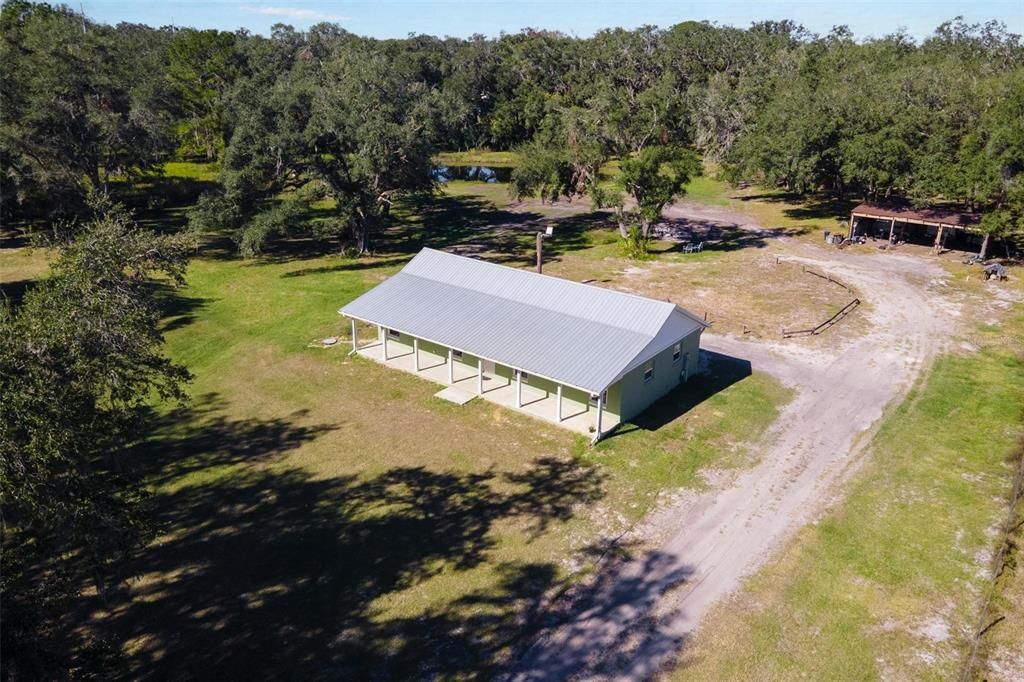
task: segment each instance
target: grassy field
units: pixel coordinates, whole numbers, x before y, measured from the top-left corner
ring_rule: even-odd
[[[746,591],[718,608],[687,651],[672,679],[950,679],[958,675],[977,616],[978,601],[987,579],[989,554],[994,550],[993,531],[1005,516],[1010,463],[1024,433],[1024,315],[1019,307],[1003,324],[982,326],[973,336],[979,350],[943,356],[909,398],[888,416],[872,444],[869,461],[855,476],[843,502],[814,526],[804,529],[778,559],[749,580]],[[994,652],[1018,650],[1024,642],[1019,609],[991,635]],[[1007,588],[1010,599],[1021,590],[1019,577]]]
[[[210,163],[177,161],[179,162],[166,162],[163,167],[163,173],[165,177],[200,182],[217,182],[218,164]]]
[[[47,250],[41,249],[18,248],[4,250],[0,259],[0,280],[7,288],[13,283],[31,281],[45,274],[48,266],[49,254]]]
[[[511,265],[528,263],[537,222],[557,219],[559,227],[549,246],[553,267],[571,260],[581,277],[616,273],[624,264],[606,218],[585,212],[512,205],[502,189],[480,183],[451,183],[444,195],[400,207],[373,258],[347,259],[303,238],[276,243],[261,260],[240,261],[224,238],[213,237],[190,267],[186,289],[165,291],[167,354],[194,372],[191,406],[159,409],[159,425],[134,457],[150,488],[161,537],[136,560],[136,577],[110,604],[93,604],[95,633],[124,644],[132,677],[282,675],[308,677],[484,677],[501,666],[503,657],[529,627],[541,601],[585,574],[602,550],[601,538],[619,533],[651,507],[666,489],[703,487],[702,469],[743,466],[750,458],[745,445],[765,431],[790,393],[772,379],[725,360],[594,449],[579,436],[485,402],[456,407],[433,397],[436,385],[347,355],[343,345],[325,351],[310,342],[346,332],[336,309],[394,272],[422,245],[459,246]],[[19,249],[0,252],[4,282],[26,282],[42,274],[48,255],[44,251]],[[201,171],[177,166],[166,173],[167,197],[191,196]],[[166,230],[181,223],[182,206],[164,203],[147,208],[146,223]],[[179,194],[175,178],[183,173],[189,194]]]
[[[709,205],[727,205],[729,201],[728,196],[733,190],[729,185],[715,177],[717,170],[713,165],[709,165],[703,175],[693,178],[685,189],[685,199]],[[447,152],[434,156],[435,163],[447,165],[478,165],[495,168],[514,168],[519,161],[515,152],[499,152],[474,150],[463,152]],[[619,163],[616,158],[605,163],[600,169],[601,183],[607,189],[612,189],[619,172]]]
[[[135,581],[110,605],[92,604],[100,631],[125,644],[134,677],[265,674],[385,678],[486,676],[498,670],[545,600],[587,573],[612,537],[643,517],[667,491],[705,486],[702,471],[748,465],[748,443],[759,438],[791,394],[773,379],[718,357],[709,372],[594,448],[580,437],[485,402],[458,408],[433,397],[437,386],[312,343],[346,331],[335,310],[396,271],[422,246],[452,248],[511,265],[530,266],[535,231],[554,224],[556,234],[546,242],[546,273],[670,298],[699,312],[709,309],[719,331],[775,337],[778,317],[762,325],[749,309],[772,308],[760,295],[786,299],[793,322],[842,303],[841,295],[776,265],[770,243],[741,234],[724,234],[702,254],[684,255],[670,242],[653,243],[654,260],[639,264],[624,258],[610,217],[583,203],[515,201],[502,184],[452,181],[434,198],[400,204],[371,258],[349,259],[302,237],[273,244],[260,260],[240,261],[229,241],[214,235],[190,267],[188,288],[165,291],[167,352],[194,372],[191,406],[161,408],[158,428],[137,453],[162,530],[159,539],[138,558]],[[1018,358],[1024,319],[1007,328],[985,324],[970,338],[981,350],[945,357],[877,435],[870,462],[854,479],[849,498],[822,522],[802,532],[780,559],[751,579],[748,592],[718,609],[714,628],[700,632],[674,677],[755,678],[946,677],[955,672],[983,579],[978,568],[1001,510],[1007,453],[1019,431],[1024,371]],[[762,224],[797,236],[831,228],[842,207],[755,189],[733,190],[709,171],[688,186],[688,199],[746,214]],[[165,230],[183,225],[185,203],[215,179],[211,167],[177,163],[128,193],[144,224]],[[14,297],[45,271],[48,252],[18,248],[0,252],[0,280]],[[1020,645],[1019,628],[992,631],[985,650],[994,659]],[[1024,617],[1014,605],[1024,579],[1015,575],[1002,596],[1010,625]],[[445,163],[501,164],[500,157],[445,157]],[[773,286],[734,296],[752,274]],[[967,292],[982,286],[954,264],[954,277]],[[843,333],[862,334],[863,320],[852,319]]]
[[[510,168],[516,166],[518,162],[517,153],[510,151],[494,151],[477,149],[457,152],[443,152],[434,156],[435,163],[449,165],[474,165],[495,168]]]

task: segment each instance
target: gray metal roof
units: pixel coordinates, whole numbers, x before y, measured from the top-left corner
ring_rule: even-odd
[[[380,325],[594,393],[605,389],[624,374],[705,324],[674,304],[424,248],[398,273],[339,310],[340,314]]]

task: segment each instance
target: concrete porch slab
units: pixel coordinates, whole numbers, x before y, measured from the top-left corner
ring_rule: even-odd
[[[435,397],[443,399],[461,406],[478,397],[475,393],[471,393],[459,387],[454,386],[450,386],[435,394]]]
[[[451,389],[515,410],[577,433],[589,436],[593,435],[596,414],[592,406],[567,400],[563,402],[562,420],[557,419],[556,395],[523,385],[523,405],[517,406],[515,383],[506,377],[485,374],[483,378],[483,394],[477,392],[477,369],[457,362],[453,374],[454,384],[448,385],[448,369],[446,359],[422,353],[418,372],[412,349],[396,347],[390,351],[388,360],[383,359],[383,345],[379,341],[359,347],[357,354],[389,367],[402,370],[446,387],[436,395],[447,398],[441,395]],[[603,430],[607,433],[618,424],[618,416],[605,412],[602,424]]]

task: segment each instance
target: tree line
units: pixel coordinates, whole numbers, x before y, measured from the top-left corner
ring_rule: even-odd
[[[5,183],[1,206],[4,219],[47,218],[80,213],[90,193],[108,191],[113,180],[132,182],[173,158],[218,161],[221,187],[203,198],[191,216],[194,225],[235,230],[243,253],[257,254],[267,238],[301,225],[302,207],[317,199],[333,198],[331,218],[315,225],[321,237],[342,237],[362,252],[398,197],[432,191],[431,156],[438,150],[484,148],[524,151],[514,191],[546,198],[588,194],[597,204],[615,207],[624,236],[632,228],[645,235],[652,218],[699,167],[695,153],[719,164],[723,177],[780,186],[799,194],[827,192],[843,197],[958,203],[986,214],[984,229],[1001,233],[1019,226],[1024,212],[1024,45],[1000,23],[970,24],[954,18],[920,43],[901,33],[859,41],[843,26],[818,36],[789,21],[762,21],[743,29],[687,21],[669,28],[609,29],[583,40],[543,29],[464,39],[415,35],[391,41],[360,37],[327,22],[302,31],[276,24],[270,35],[130,24],[100,25],[69,8],[16,0],[5,3],[0,18],[0,60],[4,65],[0,151]],[[613,157],[627,162],[634,176],[602,190],[597,170]]]

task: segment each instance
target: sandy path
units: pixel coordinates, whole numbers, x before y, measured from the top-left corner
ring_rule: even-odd
[[[794,531],[818,515],[844,472],[850,471],[887,405],[903,396],[955,328],[957,310],[939,305],[928,283],[943,276],[941,269],[929,260],[893,254],[862,255],[819,249],[787,240],[788,256],[828,271],[860,289],[871,304],[872,334],[849,343],[837,354],[806,350],[795,344],[753,343],[706,333],[703,344],[709,350],[750,360],[754,369],[772,373],[798,391],[759,450],[759,463],[716,490],[683,499],[652,515],[648,522],[666,538],[658,548],[607,568],[573,605],[561,623],[545,631],[523,655],[511,679],[646,679],[670,664],[712,603],[739,587],[743,577],[762,564]]]

